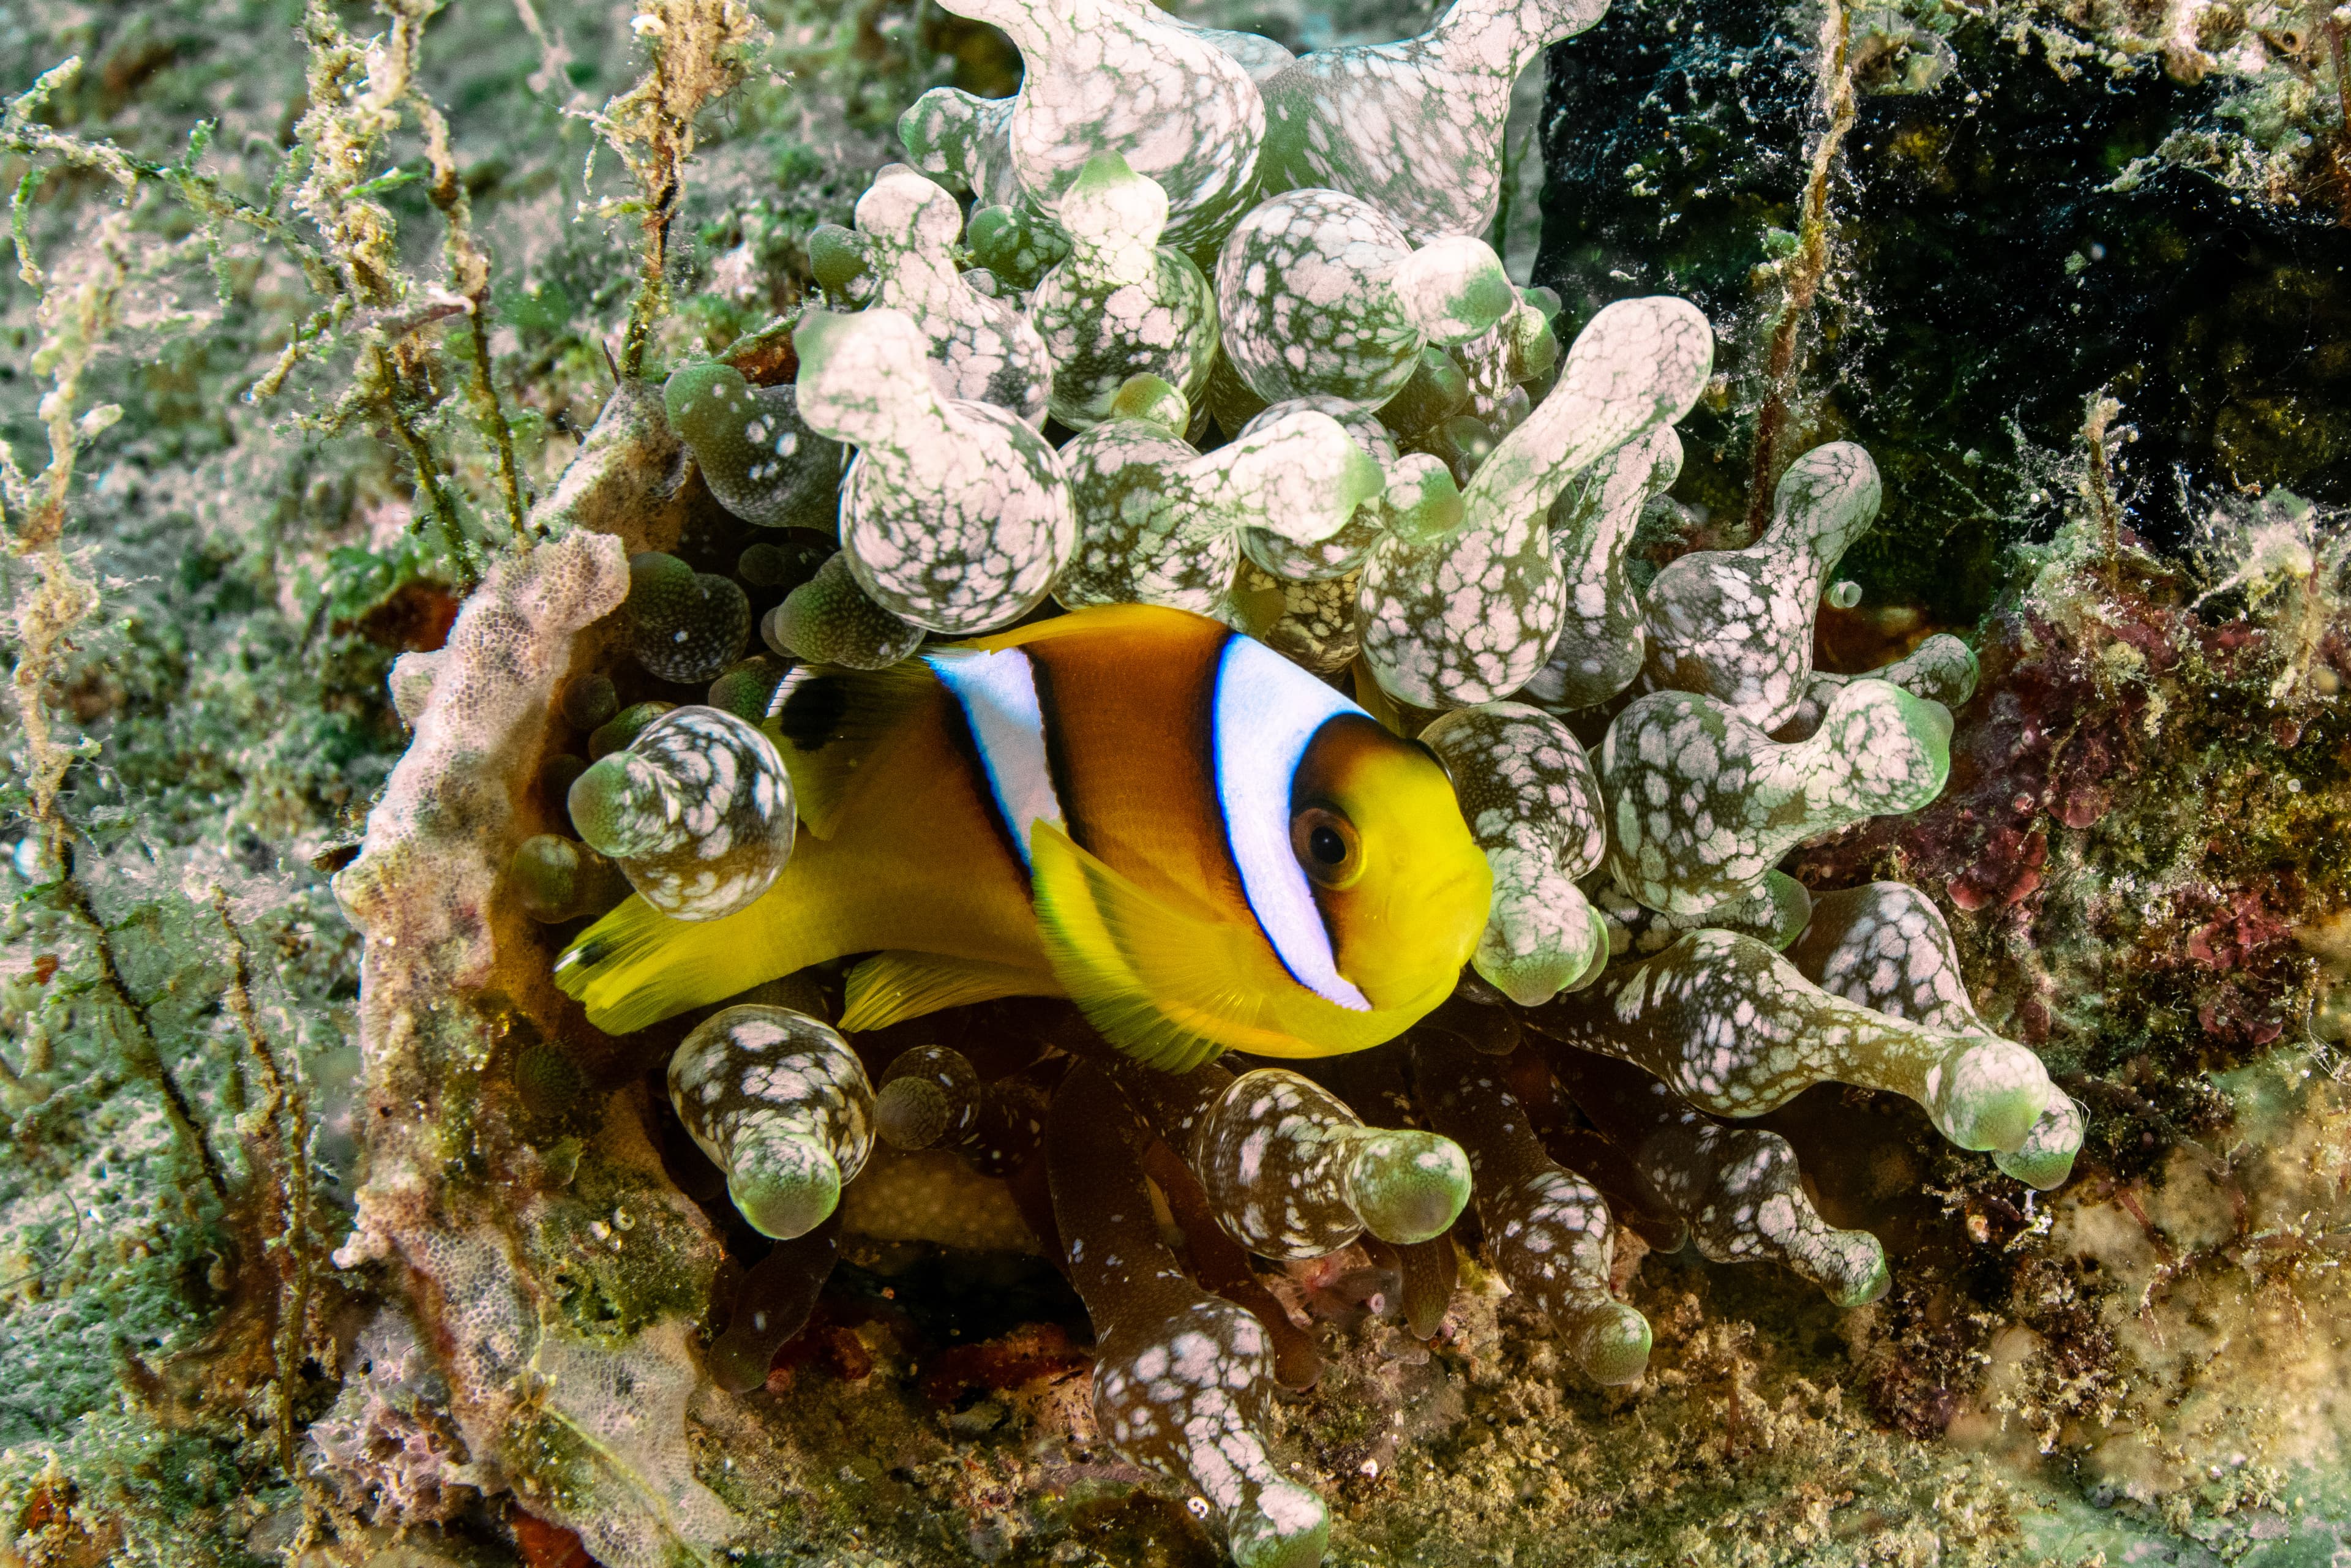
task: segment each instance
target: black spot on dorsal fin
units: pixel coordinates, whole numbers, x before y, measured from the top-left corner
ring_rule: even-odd
[[[914,658],[882,670],[862,671],[837,666],[801,666],[788,676],[763,727],[777,745],[792,780],[799,819],[818,838],[829,837],[839,812],[880,755],[894,744],[910,725],[938,722],[937,705],[946,695],[927,664]]]
[[[818,752],[835,737],[851,704],[848,682],[837,675],[814,674],[792,685],[773,720],[778,734],[795,749],[803,752]]]

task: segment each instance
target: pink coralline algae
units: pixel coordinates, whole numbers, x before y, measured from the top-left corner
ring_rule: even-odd
[[[1896,874],[1939,891],[1960,914],[1954,923],[1979,989],[2010,1010],[2002,1024],[2025,1041],[2081,1050],[2085,1066],[2143,1051],[2146,1030],[2186,1033],[2193,1051],[2230,1056],[2277,1040],[2304,1006],[2312,967],[2294,932],[2314,915],[2327,865],[2340,853],[2341,824],[2324,825],[2325,781],[2351,763],[2351,746],[2331,696],[2341,686],[2346,618],[2329,601],[2238,604],[2215,591],[2198,601],[2184,572],[2128,549],[2115,589],[2097,562],[2064,559],[1985,625],[1982,686],[1959,715],[1949,785],[1940,800],[1910,817],[1879,819],[1801,852],[1795,871],[1812,886],[1844,886],[1862,874]]]

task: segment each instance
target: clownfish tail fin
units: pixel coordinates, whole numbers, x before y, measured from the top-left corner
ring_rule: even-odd
[[[833,955],[822,937],[823,911],[808,908],[808,889],[796,886],[789,866],[776,886],[749,907],[717,920],[692,922],[667,917],[633,894],[580,936],[557,958],[553,976],[563,992],[586,1004],[590,1022],[608,1034],[624,1035],[682,1011],[720,1001]]]

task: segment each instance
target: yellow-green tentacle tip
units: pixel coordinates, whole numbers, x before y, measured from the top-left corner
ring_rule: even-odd
[[[1832,1302],[1841,1310],[1849,1310],[1876,1301],[1889,1290],[1892,1277],[1880,1241],[1869,1232],[1859,1230],[1836,1230],[1829,1232],[1828,1255],[1820,1260],[1818,1281]]]
[[[1411,1245],[1443,1234],[1452,1226],[1472,1194],[1470,1164],[1459,1145],[1450,1139],[1424,1130],[1364,1130],[1348,1173],[1349,1203],[1373,1236],[1395,1245]]]
[[[1310,1489],[1284,1480],[1277,1480],[1264,1487],[1248,1505],[1235,1514],[1229,1529],[1229,1550],[1238,1568],[1317,1568],[1328,1544],[1329,1519],[1323,1500]]]
[[[1569,1354],[1593,1382],[1604,1386],[1626,1385],[1639,1380],[1645,1373],[1652,1344],[1652,1331],[1645,1316],[1635,1309],[1621,1302],[1593,1308],[1569,1333]]]
[[[2018,1043],[1992,1038],[1978,1038],[1963,1042],[1930,1074],[1927,1104],[1937,1127],[1957,1145],[1969,1150],[2018,1151],[2056,1092],[2038,1055]]]
[[[788,1136],[758,1141],[740,1153],[737,1166],[728,1179],[729,1195],[740,1213],[758,1231],[780,1241],[807,1234],[831,1215],[838,1203],[841,1186],[840,1168],[831,1155],[809,1138]]]
[[[2080,1105],[2062,1092],[2056,1092],[2023,1142],[2013,1151],[1995,1151],[1993,1161],[2004,1174],[2044,1192],[2060,1186],[2068,1179],[2084,1138],[2085,1125]]]

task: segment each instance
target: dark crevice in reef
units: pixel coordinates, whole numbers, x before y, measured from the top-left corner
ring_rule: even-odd
[[[2132,527],[2158,549],[2174,550],[2195,536],[2207,496],[2282,485],[2324,503],[2351,500],[2351,235],[2324,189],[2264,202],[2232,190],[2196,138],[2222,132],[2230,89],[2217,78],[2183,85],[2146,57],[2122,75],[2097,60],[2053,58],[2048,37],[1990,15],[1960,21],[1944,39],[1955,61],[1931,91],[1861,97],[1831,196],[1831,267],[1807,341],[1805,441],[1846,437],[1866,445],[1886,476],[1887,514],[1844,565],[1878,599],[1924,603],[1941,625],[1967,625],[1991,606],[2005,546],[2053,531],[2066,499],[2031,455],[2078,448],[2086,398],[2107,387],[2131,423]],[[1668,291],[1694,299],[1718,326],[1724,387],[1682,427],[1689,455],[1674,496],[1728,517],[1743,514],[1758,369],[1776,293],[1760,271],[1793,235],[1809,138],[1817,132],[1814,19],[1720,0],[1668,5],[1635,0],[1611,7],[1607,24],[1552,50],[1543,114],[1543,234],[1533,281],[1559,289],[1577,319],[1618,297]]]

